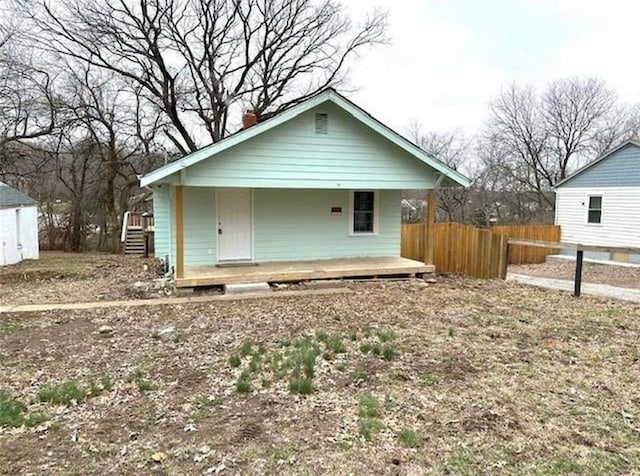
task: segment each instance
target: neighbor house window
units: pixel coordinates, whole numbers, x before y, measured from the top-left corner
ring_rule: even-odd
[[[588,201],[588,223],[593,224],[600,224],[602,216],[602,196],[589,196]]]
[[[376,193],[373,191],[352,191],[351,229],[350,232],[354,234],[371,234],[376,232]]]

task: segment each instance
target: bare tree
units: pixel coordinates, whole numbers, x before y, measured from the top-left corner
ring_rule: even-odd
[[[539,209],[547,205],[553,207],[553,197],[547,193],[552,186],[588,160],[593,159],[597,154],[634,134],[638,127],[637,110],[619,105],[616,96],[601,80],[590,78],[583,79],[571,78],[552,82],[540,96],[533,88],[514,85],[504,90],[491,104],[489,122],[482,139],[492,145],[484,150],[492,150],[491,165],[503,175],[537,193]]]
[[[339,4],[331,0],[315,3],[310,0],[111,0],[70,0],[56,3],[41,0],[39,6],[24,9],[37,27],[33,37],[42,47],[89,65],[108,70],[137,86],[141,94],[163,112],[170,127],[165,128],[166,135],[182,153],[196,150],[202,131],[215,143],[229,132],[229,110],[233,107],[251,107],[262,119],[309,97],[326,87],[343,85],[349,60],[365,47],[385,41],[386,15],[376,11],[359,26],[354,26]]]
[[[413,142],[435,158],[443,162],[450,167],[461,172],[475,180],[478,171],[473,162],[474,151],[472,147],[472,141],[459,131],[442,132],[424,131],[418,123],[414,123],[409,126],[409,137]],[[455,188],[440,188],[437,192],[437,215],[439,220],[465,222],[469,220],[469,209],[467,203],[472,192],[472,188],[453,187]],[[424,192],[407,192],[407,198],[424,200]]]

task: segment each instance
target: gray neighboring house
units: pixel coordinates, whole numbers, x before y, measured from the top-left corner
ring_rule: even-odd
[[[38,204],[34,199],[0,181],[0,266],[16,263],[25,259],[38,259],[39,255],[38,236]]]
[[[561,242],[616,247],[640,248],[640,141],[629,140],[601,156],[558,183],[555,188],[556,198],[555,223],[561,226]],[[585,258],[640,263],[640,254],[612,252],[585,252]]]

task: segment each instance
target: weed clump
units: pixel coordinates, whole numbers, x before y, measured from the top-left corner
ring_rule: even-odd
[[[136,369],[131,373],[127,379],[127,383],[135,383],[140,393],[143,393],[156,390],[156,386],[148,379],[140,369]]]
[[[47,420],[47,416],[39,413],[28,413],[26,405],[22,402],[14,398],[7,392],[0,390],[0,427],[19,427],[23,425],[30,427],[35,426]]]
[[[41,402],[50,403],[56,405],[68,405],[74,402],[79,403],[83,401],[85,397],[85,393],[75,380],[69,380],[60,384],[53,385],[49,385],[40,389],[37,395],[37,399]]]

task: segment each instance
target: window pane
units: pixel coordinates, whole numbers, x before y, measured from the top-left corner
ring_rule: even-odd
[[[375,194],[371,191],[356,191],[353,195],[353,233],[374,233],[374,200]]]
[[[601,210],[589,210],[588,215],[588,223],[601,223]]]
[[[364,192],[358,191],[354,193],[354,211],[361,211],[363,212],[368,211],[373,212],[374,204],[374,192]]]
[[[602,205],[602,197],[600,196],[591,196],[589,199],[589,208],[590,210],[595,209],[601,209]]]
[[[354,232],[373,232],[373,212],[354,212]]]

